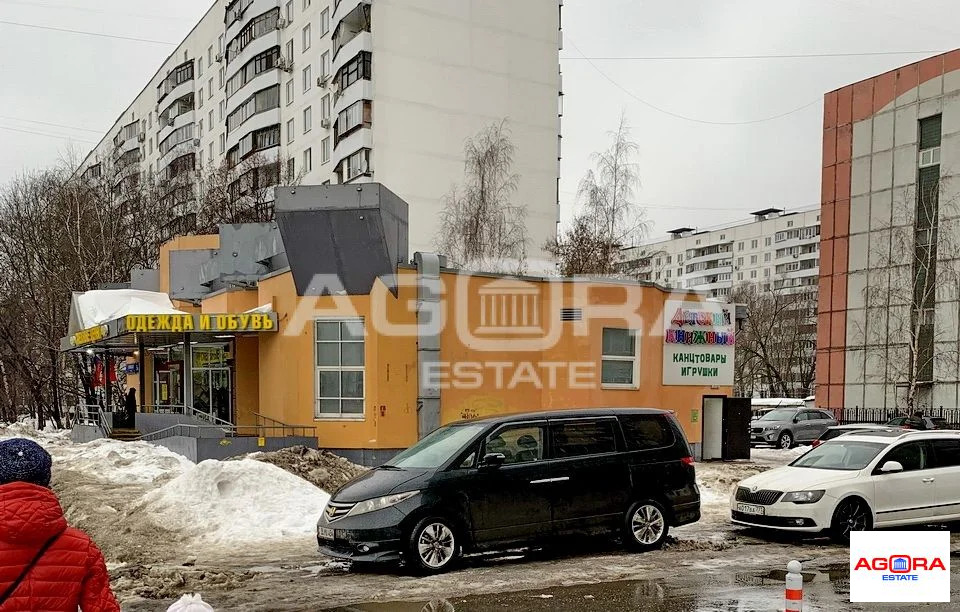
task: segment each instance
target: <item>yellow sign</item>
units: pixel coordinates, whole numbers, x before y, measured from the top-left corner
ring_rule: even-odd
[[[240,314],[202,314],[198,315],[184,314],[149,315],[127,315],[125,319],[127,332],[174,332],[209,331],[234,331],[238,332],[259,331],[271,331],[275,329],[275,323],[273,318],[270,314],[258,313],[244,313]]]
[[[265,437],[259,437],[258,440],[258,447],[265,447],[266,441]]]
[[[98,341],[104,338],[107,333],[107,326],[98,326],[79,331],[71,336],[71,344],[74,346],[80,346]]]

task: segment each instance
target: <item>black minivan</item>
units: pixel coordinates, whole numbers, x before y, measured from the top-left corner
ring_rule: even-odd
[[[661,547],[670,527],[691,523],[700,519],[700,495],[695,480],[693,457],[681,428],[671,413],[662,410],[617,408],[516,414],[457,422],[438,429],[387,463],[350,481],[333,494],[318,523],[317,536],[322,554],[357,562],[402,561],[418,572],[437,572],[447,569],[462,553],[515,547],[562,535],[620,534],[627,546],[640,551]]]

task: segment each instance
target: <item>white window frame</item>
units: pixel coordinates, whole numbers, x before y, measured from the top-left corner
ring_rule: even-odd
[[[321,421],[333,420],[338,421],[365,421],[366,411],[366,357],[362,366],[321,366],[317,364],[317,345],[321,343],[334,343],[334,341],[320,341],[317,337],[317,323],[340,323],[359,322],[363,325],[364,335],[362,343],[366,354],[367,335],[363,317],[316,317],[313,325],[314,381],[315,385],[314,394],[314,421]],[[360,398],[343,398],[341,385],[341,394],[338,398],[328,397],[320,398],[320,372],[338,372],[353,371],[360,371],[363,376],[363,390]],[[320,413],[320,399],[336,399],[341,401],[340,414]],[[343,414],[342,409],[342,403],[343,399],[354,400],[359,399],[363,408],[362,413],[351,413]],[[338,345],[343,343],[343,339],[335,341]]]
[[[331,152],[331,137],[328,136],[321,141],[321,165],[326,164],[330,162]]]
[[[601,385],[601,389],[639,389],[639,384],[640,343],[642,336],[637,330],[619,327],[606,327],[601,330],[601,354],[599,372]],[[607,355],[603,354],[602,339],[603,329],[611,329],[627,331],[634,337],[634,356]],[[633,363],[632,376],[633,383],[607,383],[603,382],[603,361],[628,361]]]
[[[307,106],[303,111],[303,133],[305,134],[309,133],[312,129],[312,106]]]
[[[919,168],[923,168],[933,166],[940,164],[941,158],[941,147],[939,146],[924,149],[919,152],[919,160],[918,164]]]
[[[311,172],[313,167],[312,158],[312,148],[307,148],[303,153],[304,172],[307,173]]]
[[[287,143],[292,143],[295,139],[295,120],[292,118],[287,121]]]
[[[307,24],[302,30],[302,53],[307,51],[311,48],[312,44],[312,28],[311,24]]]
[[[303,93],[306,93],[310,91],[312,87],[312,65],[307,65],[302,71],[302,79]]]
[[[329,31],[329,23],[330,11],[329,7],[321,11],[320,18],[320,35],[322,36],[326,35]]]

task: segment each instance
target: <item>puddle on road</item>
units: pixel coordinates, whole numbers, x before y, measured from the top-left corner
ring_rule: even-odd
[[[626,581],[552,588],[540,590],[413,602],[390,602],[361,604],[339,608],[336,612],[486,612],[490,610],[580,612],[636,611],[651,612],[763,612],[783,609],[784,571],[740,572],[732,574],[704,574],[661,580]],[[805,591],[810,592],[804,609],[810,612],[842,609],[848,607],[849,571],[847,565],[826,567],[823,571],[804,572]]]

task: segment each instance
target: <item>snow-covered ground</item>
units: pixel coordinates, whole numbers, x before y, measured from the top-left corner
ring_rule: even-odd
[[[97,520],[93,515],[129,517],[130,522],[150,521],[181,544],[227,547],[257,543],[310,542],[316,522],[330,496],[325,491],[274,465],[248,459],[236,461],[206,461],[196,464],[165,448],[144,442],[122,442],[106,439],[80,444],[71,442],[68,432],[38,432],[28,420],[0,426],[0,440],[16,437],[28,437],[43,445],[54,458],[54,487],[67,489],[64,504],[69,516],[73,509],[69,504],[71,486],[80,485],[77,476],[100,482],[103,498],[87,512],[77,512],[85,523]]]

